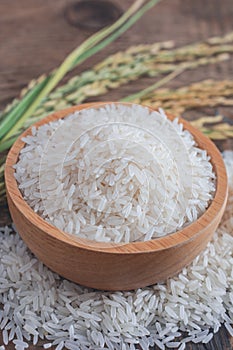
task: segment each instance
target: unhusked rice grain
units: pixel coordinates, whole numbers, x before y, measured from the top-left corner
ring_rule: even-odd
[[[59,349],[63,347],[72,350],[95,350],[103,348],[113,350],[135,350],[139,343],[144,350],[148,346],[156,345],[161,349],[176,347],[180,350],[184,350],[187,342],[209,342],[213,336],[213,331],[217,332],[220,326],[224,324],[230,335],[233,336],[232,328],[233,320],[233,186],[233,152],[227,151],[224,156],[229,182],[229,196],[227,206],[220,225],[204,252],[199,255],[190,266],[186,267],[175,277],[162,284],[156,284],[149,287],[128,292],[102,292],[80,286],[61,278],[46,267],[32,255],[18,235],[12,228],[6,226],[0,229],[0,302],[2,306],[0,313],[0,327],[3,332],[7,332],[17,349],[26,349],[29,341],[33,341],[38,332],[38,341],[44,340],[44,348],[49,348],[51,344]],[[4,350],[4,346],[0,346],[0,350]],[[198,275],[193,273],[198,271]]]
[[[148,108],[137,105],[130,106],[108,104],[103,107],[87,109],[75,113],[63,119],[46,124],[33,131],[33,135],[22,138],[26,145],[21,151],[18,162],[15,166],[15,177],[25,200],[41,217],[65,232],[101,242],[123,242],[148,240],[175,232],[194,221],[203,214],[213,198],[215,190],[215,175],[207,152],[199,148],[190,134],[176,118],[173,122],[168,120],[164,112],[150,112]]]

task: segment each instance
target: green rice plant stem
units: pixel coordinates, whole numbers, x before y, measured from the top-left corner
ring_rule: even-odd
[[[162,0],[151,0],[146,4],[137,12],[130,18],[128,17],[130,16],[126,16],[126,20],[125,24],[120,27],[116,32],[111,35],[113,36],[108,37],[102,42],[100,43],[98,47],[96,45],[90,52],[86,51],[76,59],[74,61],[73,66],[72,68],[78,64],[82,63],[85,60],[102,49],[116,39],[127,30],[141,18],[143,14],[153,7],[154,6],[159,2]]]
[[[38,94],[48,82],[48,78],[47,78],[42,81],[42,82],[38,84],[28,92],[24,99],[19,102],[10,112],[5,115],[2,116],[2,120],[0,126],[0,140],[11,130],[20,118],[21,113],[25,113],[28,107]]]
[[[140,6],[145,2],[142,0],[137,0],[122,17],[111,26],[106,28],[95,34],[89,38],[69,55],[68,56],[61,65],[49,78],[46,85],[40,90],[38,94],[28,107],[21,115],[18,120],[11,129],[4,134],[3,142],[4,141],[9,138],[17,132],[24,123],[32,114],[40,103],[43,98],[53,89],[69,70],[71,70],[75,65],[79,64],[89,57],[95,53],[99,51],[118,37],[138,20],[143,14],[160,1],[161,0],[150,0],[147,4],[140,8]],[[103,42],[100,41],[106,38]]]
[[[180,67],[176,70],[166,76],[152,85],[147,88],[142,90],[140,92],[127,96],[120,101],[125,102],[137,101],[139,100],[144,96],[162,86],[166,84],[182,73],[185,69],[182,65],[181,67]]]

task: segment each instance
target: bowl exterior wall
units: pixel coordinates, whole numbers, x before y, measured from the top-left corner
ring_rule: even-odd
[[[105,290],[129,290],[144,287],[159,282],[163,281],[179,272],[182,268],[190,263],[205,247],[212,236],[220,221],[222,214],[220,211],[213,221],[193,238],[188,241],[177,246],[157,251],[144,253],[131,253],[121,254],[88,250],[71,245],[54,237],[49,235],[31,222],[14,204],[8,192],[8,202],[12,218],[20,235],[29,248],[35,255],[39,259],[53,271],[70,280],[85,286]]]

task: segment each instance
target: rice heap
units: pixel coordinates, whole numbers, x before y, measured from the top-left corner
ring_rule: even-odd
[[[14,343],[17,350],[27,349],[29,341],[49,349],[53,345],[59,350],[64,348],[72,350],[96,350],[100,349],[121,350],[134,350],[140,345],[143,350],[148,350],[150,346],[157,345],[160,350],[175,349],[184,350],[187,343],[191,341],[195,343],[208,343],[223,323],[233,337],[233,211],[233,152],[224,152],[224,157],[229,179],[229,196],[225,212],[220,225],[212,240],[207,247],[193,262],[189,267],[185,268],[175,277],[162,284],[156,284],[146,288],[128,292],[103,292],[85,288],[61,278],[56,274],[52,272],[33,256],[21,239],[10,227],[0,228],[0,302],[3,306],[0,312],[0,327],[5,346],[10,340]],[[4,346],[0,344],[0,349],[4,350]]]
[[[32,130],[32,134],[22,140],[27,144],[21,151],[18,163],[15,166],[15,175],[25,200],[44,219],[65,232],[101,242],[117,242],[143,241],[173,233],[194,221],[203,214],[213,197],[215,189],[215,176],[207,152],[198,148],[192,136],[177,120],[169,121],[163,111],[151,112],[148,108],[137,105],[132,106],[107,104],[97,109],[86,109],[75,113],[62,120],[55,121]]]

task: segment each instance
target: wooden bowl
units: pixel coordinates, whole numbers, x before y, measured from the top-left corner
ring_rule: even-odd
[[[32,210],[23,198],[15,180],[13,165],[17,162],[20,151],[25,145],[21,138],[31,134],[31,128],[27,129],[18,139],[11,148],[6,161],[5,176],[8,204],[15,225],[20,235],[32,252],[50,268],[54,271],[68,279],[86,286],[104,290],[129,290],[150,285],[162,281],[175,274],[188,264],[204,249],[211,238],[219,223],[224,211],[227,199],[227,177],[223,160],[220,153],[216,147],[210,140],[184,120],[180,119],[186,129],[190,131],[200,148],[207,150],[212,162],[217,179],[215,197],[206,211],[199,219],[178,232],[159,238],[144,242],[135,242],[127,244],[99,243],[79,238],[65,233],[45,221]],[[41,125],[64,117],[78,110],[91,107],[98,107],[99,103],[90,103],[69,108],[52,114],[35,124],[36,128]],[[168,115],[169,119],[173,120],[174,116]]]

